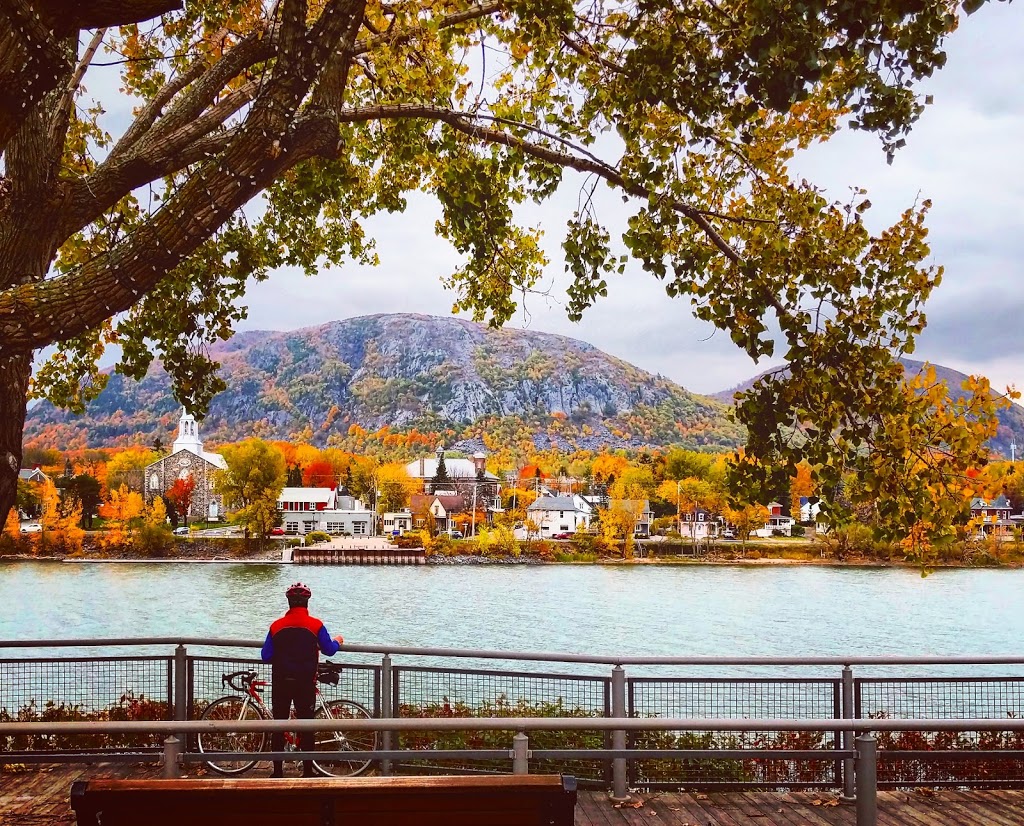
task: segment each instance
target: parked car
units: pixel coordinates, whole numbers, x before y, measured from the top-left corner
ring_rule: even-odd
[[[722,538],[728,540],[732,540],[737,539],[735,530],[729,529],[725,529],[722,533]]]
[[[572,532],[559,532],[551,536],[552,539],[561,540],[565,540],[572,539],[574,535]]]
[[[270,536],[284,536],[285,532],[283,527],[273,527],[270,531]]]
[[[465,538],[461,530],[453,529],[446,532],[450,537],[454,539],[460,539]]]
[[[177,536],[185,536],[189,535],[190,531],[188,527],[184,526],[179,526],[173,530],[173,534]]]
[[[33,523],[22,524],[20,527],[20,533],[38,533],[42,532],[42,528],[41,523],[35,522]]]

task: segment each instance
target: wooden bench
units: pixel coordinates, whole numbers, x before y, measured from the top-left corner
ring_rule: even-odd
[[[400,824],[419,826],[572,826],[577,795],[575,777],[546,775],[444,776],[271,779],[89,780],[72,783],[71,804],[80,826],[155,826],[165,824],[179,826],[380,826]]]

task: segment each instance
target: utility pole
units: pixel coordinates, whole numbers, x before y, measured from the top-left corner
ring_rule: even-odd
[[[1010,444],[1011,454],[1011,463],[1015,463],[1015,453],[1017,446],[1014,439]]]
[[[474,479],[473,486],[472,515],[472,520],[471,535],[475,538],[476,509],[477,507],[477,495],[478,481]]]

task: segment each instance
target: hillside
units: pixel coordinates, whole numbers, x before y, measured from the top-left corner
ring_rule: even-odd
[[[377,315],[339,321],[289,332],[244,332],[211,350],[229,389],[215,397],[202,427],[204,439],[213,445],[254,435],[276,439],[302,438],[324,446],[332,435],[343,437],[354,424],[371,431],[387,426],[395,430],[445,433],[450,447],[472,449],[525,434],[538,447],[580,448],[635,447],[679,444],[696,449],[723,449],[740,443],[743,431],[727,418],[728,404],[690,393],[666,378],[651,374],[578,340],[539,332],[490,328],[464,320],[416,315]],[[169,378],[157,362],[138,384],[114,372],[101,396],[80,417],[41,402],[28,413],[25,442],[60,447],[93,447],[151,443],[158,437],[166,443],[173,438],[180,409],[171,396]]]
[[[1010,408],[1000,411],[999,415],[1000,425],[996,436],[991,442],[992,449],[1003,457],[1011,456],[1010,444],[1015,441],[1017,448],[1016,454],[1019,458],[1024,452],[1024,407],[1014,403]],[[945,383],[948,388],[959,390],[967,375],[947,367],[933,364],[937,379]],[[732,403],[734,394],[748,389],[765,373],[761,373],[748,380],[727,390],[715,393],[712,397],[724,403]],[[900,360],[906,370],[916,374],[924,368],[924,362],[904,358]]]

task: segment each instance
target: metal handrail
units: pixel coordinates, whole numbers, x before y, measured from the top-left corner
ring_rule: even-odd
[[[897,655],[862,656],[820,656],[798,657],[750,656],[731,657],[703,656],[676,657],[668,656],[592,655],[557,652],[528,652],[479,649],[443,648],[385,645],[345,644],[341,648],[341,653],[367,653],[385,655],[396,655],[548,662],[563,662],[610,665],[761,666],[946,665],[1024,665],[1024,655],[905,656]],[[0,640],[0,648],[54,648],[110,646],[187,645],[260,649],[264,640],[193,637],[167,637],[27,640]]]
[[[71,734],[108,733],[112,734],[241,732],[306,731],[454,731],[477,730],[521,731],[807,731],[848,731],[859,733],[890,731],[1024,731],[1024,718],[964,718],[954,719],[932,718],[906,719],[879,718],[771,719],[725,718],[654,718],[504,717],[442,718],[374,718],[299,720],[84,721],[74,722],[0,722],[0,736],[44,732]]]

